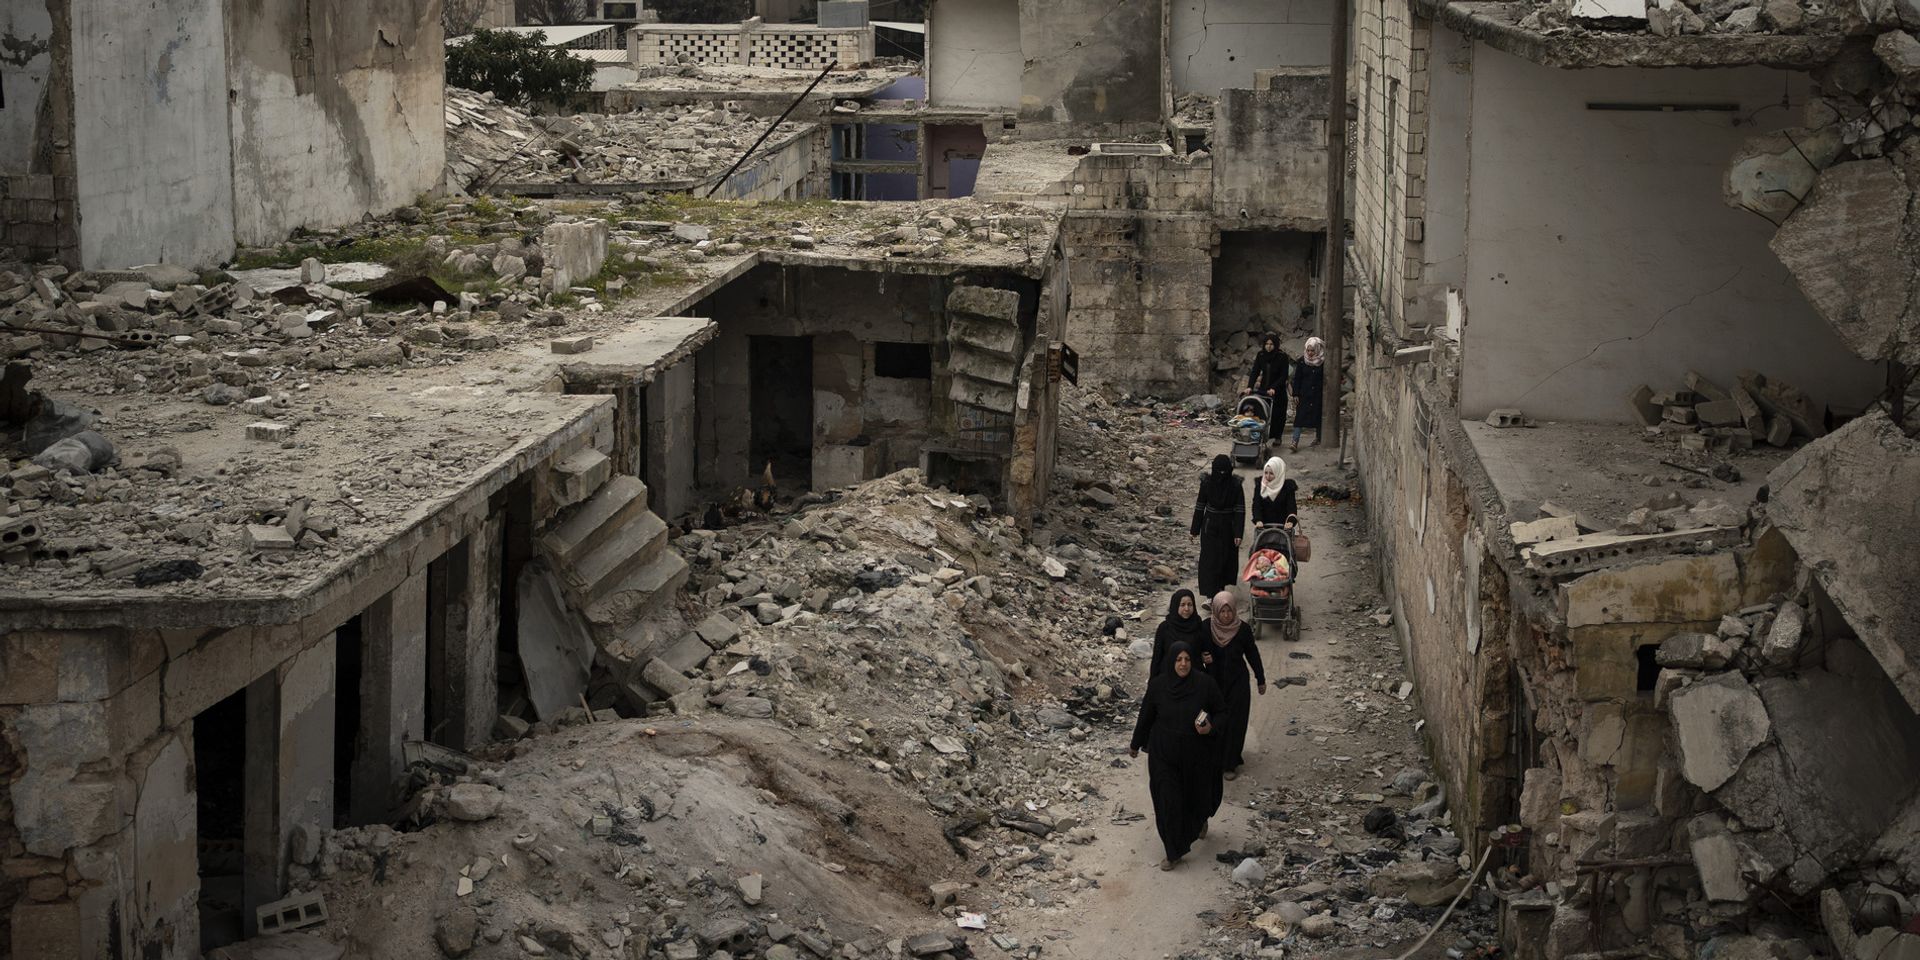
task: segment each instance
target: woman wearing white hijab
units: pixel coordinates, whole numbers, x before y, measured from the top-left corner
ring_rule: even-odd
[[[1256,483],[1256,494],[1252,502],[1252,519],[1256,530],[1266,526],[1286,526],[1293,522],[1297,513],[1297,482],[1287,476],[1286,462],[1278,457],[1272,457],[1265,464],[1261,477]]]
[[[1321,426],[1323,391],[1325,372],[1323,365],[1325,357],[1323,340],[1317,336],[1306,340],[1303,357],[1293,367],[1292,390],[1296,403],[1291,450],[1297,453],[1303,428],[1312,428],[1316,435],[1315,444],[1319,442]]]

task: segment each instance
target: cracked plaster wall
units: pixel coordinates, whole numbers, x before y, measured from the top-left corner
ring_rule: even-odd
[[[1165,0],[1020,0],[1021,37],[1025,63],[1019,112],[1022,123],[1061,125],[1071,129],[1102,128],[1118,131],[1133,125],[1158,125],[1166,113]]]
[[[1622,398],[1638,384],[1674,385],[1692,368],[1724,384],[1748,367],[1797,385],[1821,403],[1845,406],[1863,403],[1882,379],[1873,367],[1851,354],[1808,304],[1766,245],[1774,229],[1759,217],[1728,209],[1719,199],[1726,160],[1754,132],[1797,123],[1808,87],[1804,75],[1762,68],[1699,71],[1635,69],[1556,71],[1477,44],[1473,50],[1465,278],[1468,308],[1461,413],[1476,419],[1495,407],[1516,406],[1541,419],[1625,422],[1632,414]],[[1738,104],[1737,112],[1595,111],[1592,102]]]
[[[88,268],[113,268],[156,262],[199,264],[225,259],[233,249],[231,150],[226,108],[225,47],[220,5],[190,0],[157,0],[137,5],[76,0],[70,6],[73,44],[74,149],[77,177],[80,264]]]
[[[930,104],[941,107],[985,107],[1011,110],[1019,108],[1023,67],[1019,0],[940,0],[929,8],[927,64]]]
[[[43,2],[14,2],[0,9],[0,96],[4,97],[5,108],[0,110],[0,173],[26,173],[31,171],[37,145],[37,127],[45,122],[45,97],[53,67],[52,46],[54,28],[51,13]]]
[[[1173,0],[1169,44],[1173,88],[1176,95],[1192,93],[1215,97],[1225,88],[1252,88],[1255,70],[1274,67],[1325,67],[1330,61],[1332,3],[1327,0]]]
[[[439,0],[343,0],[339,2],[234,0],[229,11],[231,112],[233,143],[234,234],[242,245],[275,243],[296,227],[334,227],[404,205],[438,186],[444,164],[444,53]]]

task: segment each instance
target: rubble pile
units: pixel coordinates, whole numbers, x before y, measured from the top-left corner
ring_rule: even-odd
[[[1640,385],[1626,399],[1637,419],[1653,434],[1676,437],[1680,449],[1701,453],[1744,452],[1759,443],[1789,449],[1797,439],[1814,439],[1826,434],[1824,411],[1800,390],[1787,382],[1752,371],[1743,371],[1736,385],[1725,388],[1695,371],[1687,375],[1685,388],[1656,393],[1650,386]]]
[[[694,182],[722,173],[766,132],[771,121],[754,117],[732,102],[688,104],[620,114],[531,115],[502,102],[489,93],[448,88],[446,105],[448,182],[469,190],[491,183],[630,183],[636,191]],[[812,125],[787,121],[774,130],[761,150],[773,150],[810,130]]]
[[[1584,31],[1623,33],[1649,33],[1656,36],[1768,34],[1841,34],[1859,27],[1863,19],[1873,22],[1874,8],[1870,3],[1846,3],[1832,4],[1794,0],[1648,0],[1644,4],[1609,2],[1601,0],[1542,0],[1518,21],[1521,29],[1553,35]],[[1888,4],[1885,9],[1890,15],[1895,6]]]
[[[1833,632],[1831,619],[1810,596],[1779,597],[1726,614],[1713,629],[1678,633],[1658,645],[1653,705],[1671,722],[1671,755],[1663,764],[1654,807],[1613,813],[1577,809],[1576,790],[1549,767],[1527,772],[1520,817],[1555,860],[1535,863],[1534,895],[1553,912],[1552,939],[1570,952],[1652,942],[1664,956],[1707,956],[1804,957],[1811,953],[1862,960],[1920,949],[1912,897],[1920,892],[1920,806],[1904,790],[1920,772],[1920,723],[1857,640]],[[1586,885],[1569,882],[1591,864],[1603,864],[1597,904]],[[1596,925],[1588,918],[1605,904],[1605,921]]]
[[[604,957],[865,958],[1053,955],[1049,939],[1072,936],[1076,903],[1133,864],[1089,864],[1091,846],[1109,831],[1152,831],[1146,813],[1115,802],[1101,785],[1146,773],[1125,752],[1162,603],[1191,561],[1181,510],[1219,429],[1181,406],[1070,391],[1063,403],[1061,472],[1049,514],[1025,532],[982,499],[930,486],[914,469],[801,502],[793,511],[716,530],[684,530],[673,543],[693,564],[686,631],[602,651],[621,665],[589,692],[590,703],[545,723],[503,724],[489,753],[420,767],[409,808],[417,833],[364,827],[325,835],[296,874],[296,887],[323,891],[333,918],[328,931],[403,958],[478,955]],[[1412,706],[1378,597],[1364,577],[1331,660],[1292,659],[1269,670],[1281,693],[1260,708],[1286,710],[1287,691],[1311,691],[1353,719],[1298,727],[1326,757],[1229,798],[1257,812],[1254,830],[1202,868],[1233,875],[1242,893],[1209,917],[1212,955],[1255,957],[1313,942],[1361,944],[1417,937],[1464,885],[1460,844],[1439,822],[1444,805],[1420,769]],[[1483,903],[1468,902],[1443,940],[1474,951],[1490,937]],[[1324,517],[1328,533],[1365,552],[1357,510]],[[616,685],[651,704],[645,718],[619,717]]]
[[[1417,750],[1380,748],[1411,741],[1406,731],[1415,712],[1391,631],[1392,614],[1364,602],[1351,605],[1346,628],[1335,642],[1345,671],[1314,672],[1308,682],[1330,683],[1352,720],[1342,724],[1294,723],[1286,732],[1325,746],[1327,756],[1314,762],[1313,776],[1295,773],[1246,800],[1257,827],[1253,835],[1216,859],[1248,868],[1240,911],[1227,927],[1229,944],[1235,929],[1312,950],[1413,941],[1422,936],[1459,897],[1461,904],[1435,942],[1451,945],[1449,956],[1479,956],[1497,948],[1496,895],[1484,879],[1466,894],[1477,857],[1448,826],[1445,793],[1429,777]],[[1265,956],[1248,945],[1240,955]]]

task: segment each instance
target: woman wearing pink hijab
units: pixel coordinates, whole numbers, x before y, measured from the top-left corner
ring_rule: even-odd
[[[1267,689],[1261,657],[1250,626],[1238,617],[1232,592],[1223,590],[1213,598],[1208,639],[1203,643],[1202,664],[1221,692],[1226,706],[1217,722],[1221,769],[1225,780],[1235,780],[1244,761],[1243,750],[1249,721],[1252,696],[1249,691],[1249,679],[1254,680],[1259,694],[1263,696]]]

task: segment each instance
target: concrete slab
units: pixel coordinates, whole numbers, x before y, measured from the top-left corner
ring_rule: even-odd
[[[578,705],[578,694],[585,689],[595,650],[590,628],[565,601],[557,575],[542,564],[528,565],[517,587],[520,616],[518,627],[518,648],[526,680],[528,696],[541,720],[555,720],[562,711]]]
[[[1761,698],[1739,673],[1723,673],[1674,693],[1669,704],[1683,770],[1689,781],[1704,790],[1715,790],[1732,778],[1750,753],[1771,735],[1773,727]]]
[[[1823,440],[1808,445],[1768,476],[1773,491],[1768,516],[1812,570],[1843,616],[1894,683],[1910,707],[1920,712],[1920,593],[1912,589],[1908,569],[1893,559],[1911,555],[1912,545],[1920,542],[1920,502],[1911,493],[1920,488],[1920,442],[1908,438],[1882,413],[1852,422]]]
[[[1637,425],[1542,422],[1530,429],[1498,429],[1477,421],[1462,421],[1466,434],[1514,520],[1533,519],[1533,506],[1549,499],[1610,529],[1655,491],[1646,486],[1647,477],[1685,475],[1659,462],[1674,457],[1669,446],[1644,442],[1644,430]],[[1689,499],[1720,499],[1737,504],[1748,503],[1767,480],[1766,473],[1786,459],[1786,451],[1758,448],[1729,457],[1742,473],[1742,480],[1732,484],[1713,482],[1710,489],[1685,493]]]

